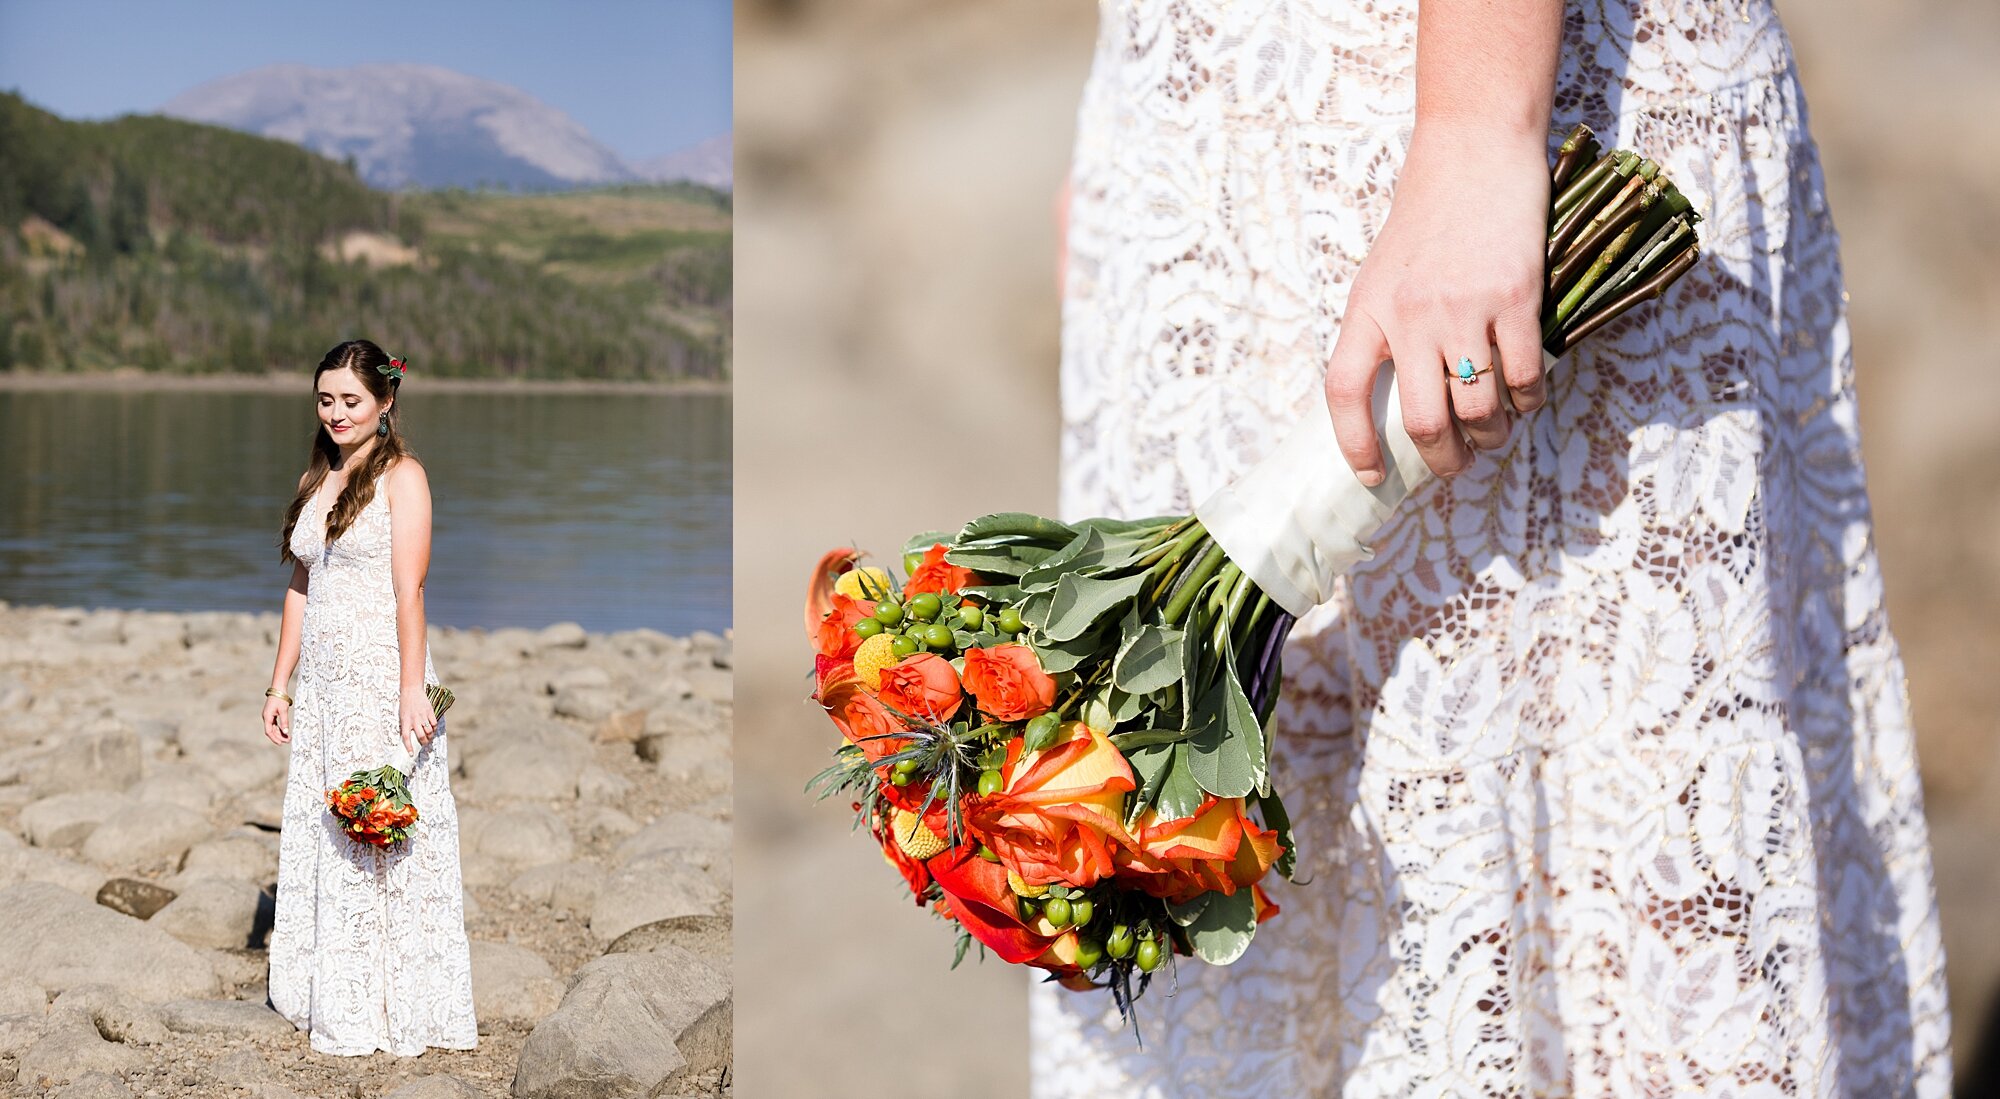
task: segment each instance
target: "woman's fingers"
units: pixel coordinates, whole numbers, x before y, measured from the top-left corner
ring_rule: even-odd
[[[1447,387],[1453,412],[1475,449],[1494,450],[1504,445],[1509,435],[1510,425],[1499,397],[1498,367],[1487,359],[1491,353],[1485,332],[1481,331],[1475,336],[1463,335],[1444,348],[1440,356],[1448,372]],[[1467,369],[1471,371],[1471,381],[1465,381]]]
[[[1397,332],[1390,338],[1397,362],[1396,372],[1405,430],[1432,472],[1440,476],[1452,476],[1471,462],[1472,455],[1461,436],[1445,389],[1446,381],[1442,361],[1435,342]]]
[[[1507,387],[1514,410],[1522,414],[1541,408],[1547,401],[1547,388],[1538,317],[1523,311],[1502,312],[1493,325],[1493,336],[1501,361],[1495,365],[1500,378]]]
[[[1327,366],[1324,382],[1325,397],[1339,449],[1364,485],[1373,487],[1382,483],[1385,473],[1373,417],[1373,392],[1381,362],[1389,356],[1389,345],[1379,326],[1362,309],[1350,306]]]

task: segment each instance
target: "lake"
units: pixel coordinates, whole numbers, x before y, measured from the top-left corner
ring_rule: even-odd
[[[434,499],[433,549],[425,596],[430,622],[454,627],[536,627],[569,620],[596,632],[649,626],[675,635],[730,625],[731,397],[643,392],[425,390],[413,383],[405,394],[401,426],[428,471]],[[304,379],[296,395],[258,389],[0,390],[0,598],[14,603],[169,610],[279,610],[291,566],[279,564],[277,540],[317,425]]]

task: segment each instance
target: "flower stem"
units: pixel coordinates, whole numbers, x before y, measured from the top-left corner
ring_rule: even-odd
[[[1206,583],[1221,567],[1226,558],[1221,545],[1209,541],[1205,552],[1183,575],[1162,613],[1167,625],[1178,625]]]
[[[1564,335],[1563,351],[1567,350],[1602,325],[1638,303],[1659,295],[1682,274],[1686,272],[1699,257],[1699,247],[1695,246],[1680,253],[1662,269],[1640,286],[1617,299]]]

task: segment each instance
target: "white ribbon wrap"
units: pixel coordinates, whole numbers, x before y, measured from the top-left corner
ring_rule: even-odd
[[[395,767],[407,779],[413,774],[415,761],[403,741],[400,730],[394,736],[392,746],[383,759],[384,764]]]
[[[1315,406],[1270,455],[1197,507],[1196,514],[1217,544],[1271,599],[1296,618],[1331,599],[1335,579],[1373,556],[1367,543],[1408,497],[1433,476],[1405,429],[1393,370],[1384,362],[1373,393],[1373,416],[1384,462],[1385,481],[1374,489],[1363,485],[1341,453],[1326,410]],[[1484,377],[1498,387],[1502,403],[1511,407],[1504,384],[1496,374]],[[1553,369],[1557,359],[1544,352],[1544,369]]]

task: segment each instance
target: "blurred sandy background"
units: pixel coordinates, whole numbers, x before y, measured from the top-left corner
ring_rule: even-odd
[[[850,543],[892,555],[907,535],[999,509],[1052,510],[1055,492],[1057,318],[1051,202],[1064,170],[1097,14],[1086,1],[743,0],[737,7],[737,416],[736,532],[738,885],[738,1093],[744,1096],[926,1094],[972,1097],[1025,1095],[1025,975],[992,963],[948,973],[950,933],[905,902],[873,845],[846,832],[846,806],[808,803],[800,787],[825,763],[834,732],[811,708],[799,600],[808,566],[823,548]],[[2000,1094],[1991,1042],[1979,1040],[2000,990],[2000,938],[1989,934],[2000,897],[2000,750],[1993,737],[2000,691],[2000,403],[1979,392],[2000,368],[2000,191],[2000,72],[1987,63],[2000,38],[2000,9],[1987,0],[1940,0],[1917,16],[1889,0],[1780,0],[1801,67],[1845,255],[1864,414],[1863,433],[1891,617],[1909,666],[1945,922],[1961,1095]],[[1014,441],[1014,458],[972,487],[929,459],[972,433]],[[934,407],[935,420],[886,412]]]

